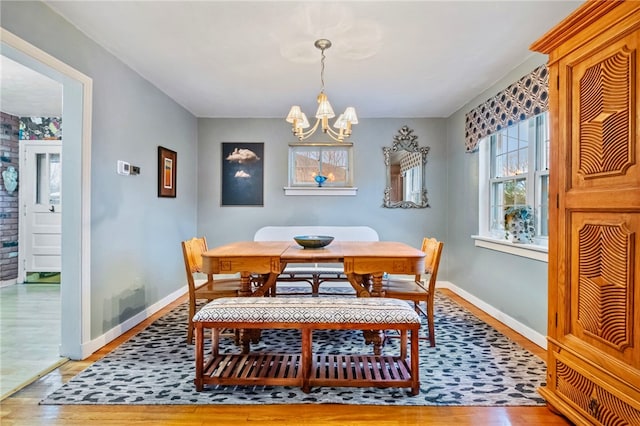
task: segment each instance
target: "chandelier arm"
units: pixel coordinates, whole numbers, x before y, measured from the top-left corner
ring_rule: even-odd
[[[331,127],[327,127],[326,132],[324,133],[329,133],[329,134],[334,136],[337,137],[341,137],[340,132],[338,132],[334,131]]]
[[[296,136],[300,139],[298,140],[303,140],[307,138],[313,134],[317,129],[321,120],[317,118],[315,123],[307,132],[303,131],[296,134]]]
[[[337,142],[344,142],[343,139],[339,139],[339,138],[333,136],[332,134],[328,133],[327,133],[331,139],[332,139]]]
[[[340,133],[333,130],[329,127],[325,133],[329,135],[332,139],[338,142],[343,142],[344,140],[344,136],[340,134]]]

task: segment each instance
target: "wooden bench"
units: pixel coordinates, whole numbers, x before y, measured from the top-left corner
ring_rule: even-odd
[[[284,298],[265,298],[236,297],[216,299],[204,306],[193,318],[195,326],[195,384],[197,391],[202,391],[205,384],[222,385],[265,385],[300,386],[304,392],[309,392],[312,386],[387,387],[410,387],[413,396],[419,393],[419,374],[418,331],[420,327],[420,317],[408,303],[399,300],[380,298],[329,297],[311,298],[300,297]],[[386,330],[390,329],[401,330],[401,346],[400,355],[312,354],[312,331],[321,329]],[[225,328],[260,329],[301,329],[301,353],[219,353],[219,332]],[[204,347],[205,329],[212,329],[211,353],[205,356]],[[410,332],[410,357],[407,361],[408,330]]]
[[[379,241],[378,233],[373,228],[366,226],[265,226],[254,233],[254,241],[289,241],[294,242],[293,237],[305,235],[322,235],[333,236],[335,241]],[[279,277],[277,281],[294,282],[307,282],[312,286],[312,296],[318,296],[320,284],[329,281],[346,281],[342,264],[316,264],[288,265]]]

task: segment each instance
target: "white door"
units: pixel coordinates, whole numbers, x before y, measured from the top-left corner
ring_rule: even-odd
[[[45,141],[33,142],[24,142],[21,170],[21,185],[20,192],[22,196],[23,220],[24,225],[23,230],[24,254],[21,275],[24,281],[27,272],[61,272],[61,169],[61,143],[57,141]]]

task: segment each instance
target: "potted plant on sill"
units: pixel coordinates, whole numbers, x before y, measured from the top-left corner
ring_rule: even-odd
[[[505,238],[513,243],[532,243],[535,232],[533,210],[530,206],[526,205],[527,206],[513,206],[505,208],[504,214]]]

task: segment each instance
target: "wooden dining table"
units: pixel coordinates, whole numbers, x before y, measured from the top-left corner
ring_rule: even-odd
[[[242,280],[241,296],[263,296],[275,285],[277,278],[288,264],[297,263],[342,263],[345,275],[359,297],[375,297],[384,296],[382,288],[382,278],[384,273],[394,274],[415,275],[424,272],[424,253],[420,250],[401,242],[383,241],[368,242],[345,241],[335,241],[326,247],[311,249],[302,247],[293,242],[281,241],[243,241],[231,243],[210,249],[203,254],[203,272],[214,274],[227,274],[240,273]],[[261,275],[265,278],[257,288],[252,288],[252,277],[256,275]]]
[[[209,274],[229,274],[240,273],[242,283],[240,295],[258,297],[268,295],[275,286],[278,277],[289,263],[342,263],[348,281],[354,289],[358,297],[383,297],[382,280],[384,273],[394,274],[415,275],[424,272],[424,252],[402,242],[383,241],[367,242],[347,241],[336,241],[322,248],[303,248],[294,242],[282,241],[239,241],[212,248],[203,253],[202,272]],[[374,345],[375,350],[378,354],[383,341],[380,333],[365,333],[365,339]]]

